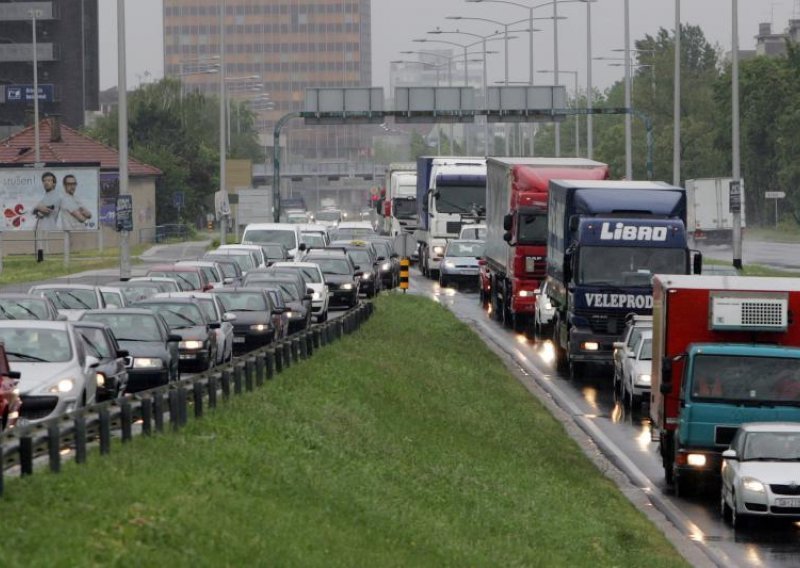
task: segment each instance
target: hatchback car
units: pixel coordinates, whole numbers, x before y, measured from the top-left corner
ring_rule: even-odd
[[[127,393],[133,393],[164,385],[180,379],[178,344],[182,336],[170,333],[169,327],[161,316],[148,309],[129,307],[129,308],[109,310],[95,310],[84,313],[81,320],[105,323],[111,328],[120,347],[129,352]]]
[[[80,284],[42,284],[31,287],[27,293],[46,296],[54,303],[60,314],[71,320],[77,320],[85,310],[100,309],[107,307],[98,286]]]
[[[329,306],[342,305],[349,307],[355,306],[358,302],[360,290],[360,273],[350,259],[342,252],[333,254],[327,251],[316,251],[308,255],[303,261],[316,264],[320,267],[323,274],[330,293]]]
[[[207,320],[212,323],[218,323],[219,327],[215,329],[217,340],[218,349],[215,363],[220,364],[231,360],[233,352],[233,323],[236,319],[236,315],[231,313],[226,312],[218,297],[209,292],[205,293],[201,292],[177,292],[179,293],[159,294],[154,298],[177,298],[184,297],[193,298],[197,301],[204,312]]]
[[[177,281],[181,291],[190,291],[194,290],[205,291],[212,289],[212,285],[205,273],[200,267],[192,266],[183,266],[175,264],[165,264],[161,265],[156,265],[148,269],[145,276],[151,276],[172,278]]]
[[[208,321],[198,301],[191,297],[175,298],[177,297],[159,298],[154,297],[136,304],[135,306],[149,309],[162,316],[172,332],[180,336],[179,351],[180,366],[181,370],[201,370],[210,369],[216,362],[218,349],[216,329],[220,327],[219,323]]]
[[[792,520],[800,520],[800,490],[797,485],[800,478],[800,423],[775,422],[741,424],[728,449],[722,453],[720,509],[722,516],[736,528],[740,528],[748,518],[763,517],[774,517]]]
[[[382,285],[377,257],[377,253],[371,242],[356,240],[351,241],[332,241],[331,248],[342,247],[361,273],[361,292],[365,294],[368,298],[374,297],[382,289]]]
[[[316,318],[317,323],[327,321],[329,300],[329,291],[322,272],[320,268],[316,263],[302,262],[277,262],[270,268],[279,270],[292,271],[299,273],[303,277],[305,285],[311,292],[311,299],[312,313]]]
[[[652,329],[644,329],[638,335],[638,339],[634,344],[632,350],[622,362],[621,392],[624,403],[632,410],[638,409],[641,405],[643,400],[649,400],[651,381],[652,351]]]
[[[458,284],[467,284],[476,288],[479,284],[479,261],[484,254],[485,242],[476,240],[452,240],[447,245],[440,265],[439,276],[439,283],[441,287],[446,287],[453,283]]]
[[[104,303],[106,308],[118,308],[125,307],[131,303],[120,289],[116,287],[102,285],[104,286],[97,286],[103,298]]]
[[[103,323],[84,320],[72,323],[83,340],[87,353],[97,358],[99,363],[95,371],[95,375],[97,383],[97,400],[102,401],[120,397],[125,393],[128,381],[129,352],[121,349],[110,327]]]
[[[279,320],[284,310],[273,305],[269,296],[266,291],[260,288],[243,288],[224,288],[215,290],[213,294],[218,298],[226,312],[236,315],[236,319],[233,323],[233,345],[234,353],[241,353],[271,344],[275,340],[277,332],[275,317]]]
[[[72,324],[64,321],[6,321],[0,321],[0,342],[4,343],[9,361],[21,375],[18,387],[22,403],[20,420],[29,423],[36,422],[60,415],[95,402],[97,390],[96,369],[100,360],[87,354],[82,340]]]
[[[57,308],[53,302],[49,297],[32,294],[10,293],[0,293],[0,319],[15,320],[54,320],[65,319],[58,312]]]

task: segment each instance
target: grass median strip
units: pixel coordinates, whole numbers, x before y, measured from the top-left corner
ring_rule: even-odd
[[[0,551],[4,566],[89,565],[93,564],[201,566],[297,565],[302,566],[632,566],[683,566],[683,560],[661,534],[590,463],[551,415],[515,380],[480,339],[441,306],[419,297],[393,295],[379,298],[376,314],[360,331],[316,353],[309,361],[293,366],[256,393],[237,398],[176,434],[138,440],[102,459],[93,454],[87,466],[67,465],[61,475],[39,474],[25,480],[9,480],[0,506],[6,523]]]

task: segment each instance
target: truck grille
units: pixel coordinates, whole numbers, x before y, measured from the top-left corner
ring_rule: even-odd
[[[616,336],[622,333],[624,326],[624,315],[617,315],[599,312],[586,311],[582,311],[575,314],[585,318],[589,321],[589,325],[593,333],[614,335]]]
[[[715,426],[715,435],[714,440],[716,445],[728,446],[732,440],[738,428],[737,426]]]
[[[451,221],[446,223],[446,231],[448,234],[452,233],[459,234],[462,226],[462,223],[459,221]]]

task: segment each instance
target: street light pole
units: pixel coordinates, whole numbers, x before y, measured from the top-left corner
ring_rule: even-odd
[[[35,160],[38,168],[40,161],[40,138],[39,115],[38,73],[37,33],[37,18],[42,15],[41,10],[37,9],[31,9],[30,13],[32,20],[32,44],[33,82],[34,116]]]
[[[220,160],[219,164],[220,172],[219,176],[220,186],[219,211],[216,212],[220,219],[220,245],[225,245],[227,241],[227,219],[225,208],[227,202],[226,177],[226,150],[227,146],[226,137],[226,97],[225,78],[226,74],[225,63],[225,22],[226,0],[221,0],[220,13],[220,62],[219,85],[219,148]],[[280,188],[273,188],[273,191],[280,191]]]
[[[674,90],[673,97],[674,101],[673,136],[673,185],[679,186],[681,181],[681,154],[680,150],[681,138],[681,35],[680,8],[680,0],[675,0],[675,25],[674,68]]]
[[[587,159],[593,159],[593,116],[592,112],[593,106],[592,60],[592,37],[591,10],[592,0],[586,1],[586,21],[587,36],[586,40],[587,48],[587,77],[586,75],[587,85],[586,89],[587,97],[587,108],[588,112],[587,117]]]
[[[741,209],[744,203],[740,179],[741,175],[740,150],[739,65],[738,8],[738,0],[732,0],[732,167],[733,182],[739,185],[739,192],[740,206],[733,211],[733,266],[738,269],[742,269],[742,254]]]
[[[558,0],[553,0],[553,21],[554,61],[554,68],[553,72],[554,76],[554,85],[558,86],[560,81],[559,72],[558,41]],[[555,122],[555,157],[560,157],[560,122]]]
[[[624,38],[625,46],[624,50],[625,78],[625,159],[625,175],[628,180],[633,178],[632,170],[631,109],[631,90],[630,35],[629,0],[624,0]]]
[[[128,162],[128,131],[127,98],[126,53],[125,12],[124,0],[117,0],[118,52],[118,109],[119,183],[119,196],[129,195]],[[129,231],[122,229],[120,236],[120,280],[130,279],[131,274],[131,259],[130,254]]]

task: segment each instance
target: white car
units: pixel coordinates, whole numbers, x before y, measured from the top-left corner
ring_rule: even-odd
[[[196,299],[204,313],[207,320],[211,323],[219,323],[220,327],[215,329],[217,348],[215,364],[219,364],[232,360],[234,336],[233,323],[236,319],[236,314],[226,312],[221,302],[217,296],[209,292],[186,291],[171,293],[160,293],[155,295],[156,298],[165,297],[169,298],[188,297]]]
[[[264,254],[264,252],[261,246],[257,244],[226,244],[218,247],[214,251],[242,250],[250,252],[256,263],[256,268],[262,268],[267,266],[267,260]]]
[[[93,404],[96,400],[97,386],[96,369],[100,362],[96,357],[87,355],[84,344],[70,321],[4,320],[0,322],[0,342],[4,343],[9,360],[13,365],[14,370],[22,374],[17,387],[22,400],[20,424],[37,422],[67,413],[80,407]]]
[[[461,227],[458,239],[461,240],[486,240],[487,225],[483,224],[466,224]]]
[[[131,282],[151,282],[160,284],[162,288],[162,292],[172,292],[170,291],[178,292],[182,290],[176,279],[167,277],[147,276],[143,276],[141,277],[133,277],[128,280]]]
[[[287,268],[296,270],[301,272],[307,288],[313,290],[312,299],[312,313],[316,318],[316,322],[323,322],[327,320],[328,315],[329,299],[330,293],[320,266],[316,263],[312,262],[277,262],[272,265],[272,268]]]
[[[543,281],[536,292],[534,320],[534,336],[539,340],[543,340],[551,338],[552,334],[552,323],[555,313],[555,309],[550,300],[547,294],[548,286],[547,281]]]
[[[642,329],[638,335],[638,339],[633,345],[632,351],[622,360],[621,392],[624,403],[633,410],[639,408],[645,397],[649,398],[651,382],[652,350],[652,329]]]
[[[28,293],[50,298],[56,306],[60,315],[64,316],[69,320],[77,320],[86,310],[101,309],[107,307],[99,287],[85,284],[42,284],[29,288]]]
[[[722,453],[720,510],[723,517],[738,529],[748,517],[767,516],[796,520],[800,519],[800,442],[800,423],[788,422],[748,423],[740,426],[728,449]]]
[[[626,326],[621,336],[621,340],[613,343],[613,376],[615,392],[621,392],[622,380],[622,372],[623,362],[633,353],[633,349],[643,331],[652,329],[652,316],[637,315],[633,314],[626,317]]]
[[[200,268],[206,275],[213,288],[218,288],[224,286],[224,275],[222,269],[218,263],[212,260],[183,260],[177,262],[176,265],[189,266],[194,266]]]

